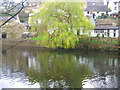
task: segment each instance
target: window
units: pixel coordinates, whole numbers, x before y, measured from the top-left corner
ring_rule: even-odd
[[[29,3],[29,6],[31,6],[31,3]]]
[[[117,10],[117,7],[115,7],[114,10]]]
[[[99,13],[98,11],[97,13]]]
[[[95,2],[93,2],[93,5],[95,5]]]
[[[33,3],[33,6],[35,6],[35,3]]]
[[[89,11],[86,13],[89,14]]]
[[[2,38],[6,38],[6,33],[4,31],[2,34]]]
[[[117,2],[114,2],[114,5],[117,5]]]

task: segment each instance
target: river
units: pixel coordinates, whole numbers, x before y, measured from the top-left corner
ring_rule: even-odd
[[[107,52],[90,51],[82,50],[54,50],[42,48],[19,47],[13,47],[11,48],[7,47],[7,48],[3,46],[2,55],[0,66],[0,89],[3,88],[120,88],[120,59],[117,54],[118,53],[111,52],[113,53]]]

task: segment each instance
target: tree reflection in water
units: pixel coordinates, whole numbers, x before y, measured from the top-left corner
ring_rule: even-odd
[[[96,88],[100,88],[104,87],[105,88],[109,87],[111,88],[115,87],[119,87],[120,77],[120,60],[118,56],[113,53],[105,52],[104,53],[92,51],[80,50],[53,50],[34,48],[12,48],[12,49],[5,51],[7,52],[2,53],[2,72],[8,77],[12,77],[17,79],[18,77],[23,79],[19,74],[19,72],[22,72],[24,74],[25,78],[29,78],[29,82],[35,83],[39,83],[41,87],[46,87],[44,88],[51,87],[66,87],[75,88],[88,87],[89,89],[88,85],[93,87]],[[13,77],[12,74],[13,74],[16,73],[17,77]]]
[[[38,52],[36,57],[36,63],[31,63],[30,68],[28,73],[30,81],[33,82],[39,82],[42,88],[43,87],[47,88],[52,87],[56,88],[60,87],[58,88],[64,87],[77,88],[81,88],[82,86],[82,81],[87,77],[92,75],[92,72],[89,66],[83,63],[79,63],[79,59],[75,58],[75,55],[71,54],[58,54],[54,52],[55,53],[47,52]],[[35,64],[37,65],[34,65]]]

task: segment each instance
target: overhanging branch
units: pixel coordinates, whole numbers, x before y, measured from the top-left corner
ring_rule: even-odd
[[[22,6],[20,10],[12,16],[6,21],[0,25],[0,28],[12,19],[18,14],[21,12],[24,7],[24,3],[26,1],[28,0],[25,0],[23,3],[22,1]],[[20,4],[20,3],[19,2],[19,4]],[[17,5],[18,5],[18,4],[17,3]]]

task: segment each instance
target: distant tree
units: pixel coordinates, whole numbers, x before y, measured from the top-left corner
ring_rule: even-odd
[[[29,17],[29,14],[24,12],[23,10],[20,14],[19,12],[19,16],[20,22],[27,22]]]
[[[92,24],[84,15],[84,3],[82,2],[49,2],[43,4],[43,8],[40,9],[40,12],[36,13],[33,13],[36,15],[32,16],[30,25],[31,25],[33,32],[34,30],[39,33],[38,37],[44,36],[44,41],[43,39],[41,43],[40,44],[38,40],[38,44],[39,44],[45,47],[60,48],[75,48],[76,44],[78,43],[79,39],[82,35],[80,32],[83,30],[84,33],[88,31],[93,29],[93,25]],[[76,35],[75,33],[76,31]]]

